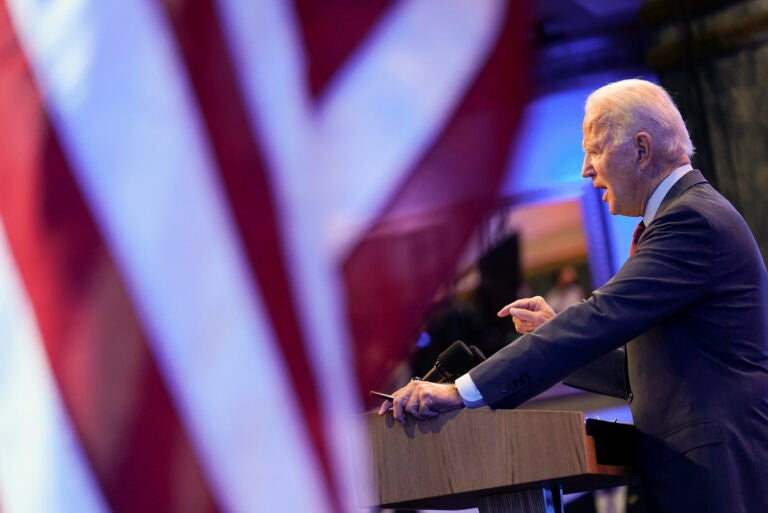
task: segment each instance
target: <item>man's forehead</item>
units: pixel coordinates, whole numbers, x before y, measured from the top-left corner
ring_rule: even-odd
[[[608,126],[604,123],[600,123],[593,118],[589,118],[585,117],[582,128],[583,132],[583,139],[584,143],[598,143],[608,137]]]

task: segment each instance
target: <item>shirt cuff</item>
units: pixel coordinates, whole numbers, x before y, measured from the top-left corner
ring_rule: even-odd
[[[468,408],[477,408],[485,406],[485,402],[479,390],[476,386],[468,373],[455,380],[455,384],[464,404]]]

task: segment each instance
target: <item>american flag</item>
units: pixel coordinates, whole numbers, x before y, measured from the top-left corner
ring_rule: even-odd
[[[525,18],[520,3],[497,0],[164,0],[0,0],[0,512],[336,512],[357,510],[348,446],[356,437],[349,418],[369,405],[367,390],[382,387],[411,346],[420,320],[437,287],[446,279],[478,221],[491,208],[508,160],[525,93]]]

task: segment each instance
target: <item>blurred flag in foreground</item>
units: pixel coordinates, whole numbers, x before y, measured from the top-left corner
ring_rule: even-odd
[[[524,19],[517,1],[481,0],[344,1],[340,0],[131,0],[0,0],[0,512],[335,512],[355,510],[352,473],[348,471],[349,415],[364,408],[364,391],[381,386],[408,349],[424,309],[494,197],[507,160],[524,93]]]

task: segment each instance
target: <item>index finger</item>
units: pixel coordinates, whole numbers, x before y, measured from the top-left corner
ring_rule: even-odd
[[[506,305],[497,312],[497,316],[500,317],[504,317],[510,315],[510,310],[513,306],[514,303],[509,303],[511,304]]]
[[[537,306],[537,301],[533,298],[520,298],[511,303],[508,306],[519,309],[535,310]]]
[[[535,302],[530,298],[522,298],[514,301],[504,306],[497,314],[497,316],[502,317],[509,315],[513,315],[517,316],[512,312],[523,310],[535,310]]]
[[[528,321],[533,321],[537,319],[537,314],[529,310],[522,308],[517,308],[509,307],[508,310],[508,315],[521,320]]]

